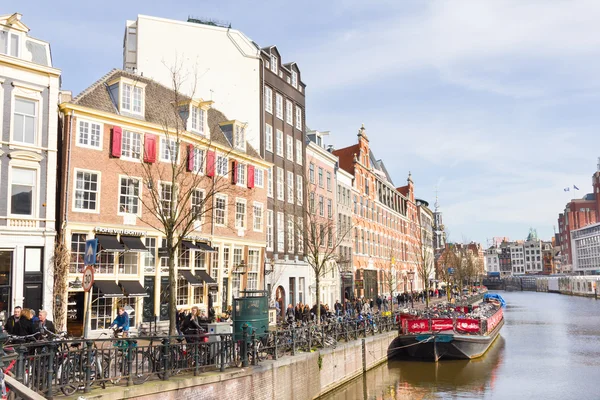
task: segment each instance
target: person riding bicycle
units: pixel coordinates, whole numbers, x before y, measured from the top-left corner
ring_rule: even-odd
[[[119,332],[123,331],[123,336],[127,338],[128,334],[130,325],[129,324],[129,317],[123,306],[118,308],[118,315],[112,323],[110,327],[115,329]]]
[[[184,321],[181,328],[182,333],[185,335],[187,343],[193,343],[198,340],[198,336],[203,330],[200,324],[201,318],[198,306],[193,306],[190,313]]]

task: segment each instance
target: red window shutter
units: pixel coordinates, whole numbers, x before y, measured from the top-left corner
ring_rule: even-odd
[[[188,160],[187,167],[188,171],[193,171],[194,169],[194,146],[191,144],[189,144],[188,147]]]
[[[151,163],[156,162],[156,136],[152,134],[146,134],[144,138],[144,162]]]
[[[112,138],[111,155],[114,157],[120,158],[121,154],[122,131],[121,127],[115,126],[114,126],[112,130]]]
[[[254,181],[255,167],[252,165],[248,165],[247,170],[247,187],[250,188],[254,188]]]
[[[207,151],[206,160],[206,176],[213,177],[215,174],[215,152],[213,151]]]
[[[238,181],[238,177],[237,172],[238,174],[237,168],[238,164],[236,160],[232,161],[232,184],[236,184]]]

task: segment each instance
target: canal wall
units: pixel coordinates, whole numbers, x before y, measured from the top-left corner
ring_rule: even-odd
[[[346,343],[339,343],[335,349],[328,348],[308,353],[301,353],[294,356],[286,356],[274,361],[265,361],[256,366],[245,368],[227,370],[223,372],[208,372],[196,377],[172,377],[167,381],[150,381],[143,385],[121,388],[111,388],[83,397],[87,399],[110,400],[129,399],[146,400],[155,399],[159,395],[161,400],[218,400],[233,399],[280,400],[309,399],[321,396],[380,364],[387,361],[389,344],[397,337],[397,332],[389,332]]]

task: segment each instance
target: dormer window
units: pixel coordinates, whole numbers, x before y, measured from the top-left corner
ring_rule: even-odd
[[[128,111],[135,114],[142,114],[143,96],[143,88],[129,84],[123,83],[122,100],[121,106],[123,111]]]
[[[278,73],[278,59],[275,55],[271,55],[271,61],[270,63],[271,71],[276,74]]]
[[[244,151],[246,150],[245,130],[245,126],[237,125],[236,123],[234,133],[234,142],[233,144],[236,149]]]
[[[14,33],[10,33],[6,31],[0,31],[0,53],[9,55],[15,57],[19,57],[19,45],[20,39],[18,34]]]
[[[291,79],[291,83],[294,88],[297,88],[298,84],[298,76],[296,71],[292,71]]]
[[[205,114],[205,110],[195,106],[191,106],[191,123],[190,130],[191,130],[197,133],[204,134]]]

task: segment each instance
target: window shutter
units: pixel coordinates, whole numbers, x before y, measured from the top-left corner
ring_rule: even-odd
[[[238,179],[237,172],[238,174],[237,167],[237,161],[233,160],[235,161],[232,161],[232,184],[236,184],[238,180],[237,177]]]
[[[144,141],[144,162],[151,163],[156,162],[156,136],[152,134],[145,134]]]
[[[254,188],[254,181],[255,167],[252,165],[248,165],[247,170],[247,187],[250,188]]]
[[[120,158],[121,156],[122,128],[115,125],[112,130],[112,139],[111,154],[113,157]]]
[[[206,158],[206,176],[213,177],[215,174],[215,152],[213,151],[207,151]]]
[[[193,171],[194,169],[194,146],[191,144],[189,144],[188,147],[188,155],[187,170],[189,171]]]

